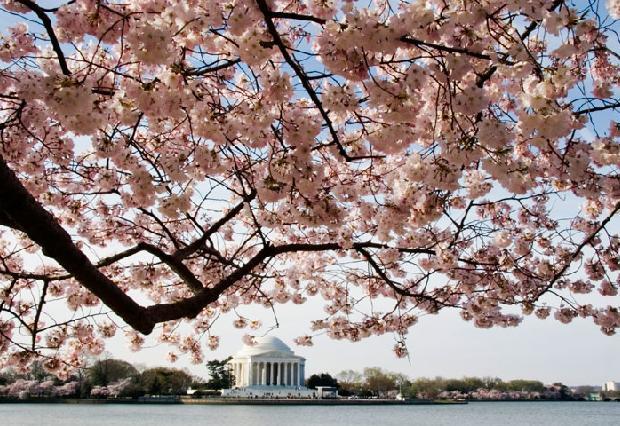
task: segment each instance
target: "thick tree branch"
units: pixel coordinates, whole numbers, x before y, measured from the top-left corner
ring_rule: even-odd
[[[291,12],[285,12],[273,11],[269,13],[271,17],[279,19],[285,19],[307,21],[311,21],[317,23],[321,25],[325,24],[328,21],[325,19],[319,18],[312,15],[308,15]]]
[[[200,292],[204,287],[202,283],[184,263],[177,258],[164,252],[164,251],[155,246],[145,243],[139,243],[138,245],[146,251],[157,257],[171,268],[176,273],[177,273],[190,288],[194,292]]]
[[[146,314],[145,309],[133,300],[113,282],[102,273],[90,261],[83,252],[78,249],[67,232],[62,228],[54,216],[47,211],[27,190],[9,167],[2,156],[0,156],[0,211],[3,216],[8,217],[11,223],[15,223],[30,239],[41,247],[45,255],[54,259],[78,281],[121,317],[124,321],[135,329],[145,334],[149,334],[153,330],[154,323]]]
[[[168,266],[187,284],[190,289],[196,293],[200,292],[204,287],[202,283],[180,259],[166,253],[161,249],[151,244],[143,242],[140,242],[134,247],[102,261],[96,266],[102,266],[106,264],[110,264],[119,260],[137,253],[141,251],[146,251],[159,259]]]
[[[155,255],[170,266],[197,292],[195,296],[171,304],[158,304],[145,308],[135,302],[100,271],[76,246],[67,232],[62,228],[54,217],[41,206],[21,183],[2,157],[0,157],[0,213],[12,223],[16,224],[28,237],[42,248],[44,254],[54,259],[78,281],[131,326],[144,334],[149,334],[156,323],[171,320],[194,317],[205,307],[216,300],[226,290],[239,281],[266,260],[280,254],[300,251],[311,252],[343,249],[338,243],[312,244],[287,244],[280,246],[266,246],[247,262],[212,287],[206,289],[179,259],[165,253],[156,247],[144,243],[109,258],[103,259],[100,265],[107,265],[143,250]],[[368,247],[383,247],[379,244],[370,242],[353,243],[353,249]],[[214,224],[216,228],[226,221],[228,216],[236,214],[242,207],[241,203],[218,223]],[[429,253],[427,249],[420,249],[419,253]]]
[[[254,269],[267,260],[281,254],[297,252],[314,252],[345,249],[337,243],[311,244],[298,243],[294,244],[286,244],[279,246],[268,246],[262,249],[245,264],[220,281],[212,287],[206,288],[194,296],[175,303],[154,305],[147,308],[150,317],[157,322],[169,321],[184,318],[193,318],[209,304],[214,302],[221,294],[246,276]],[[382,247],[378,244],[370,242],[353,243],[352,249],[358,250],[368,247]],[[407,249],[411,252],[428,253],[427,249]]]

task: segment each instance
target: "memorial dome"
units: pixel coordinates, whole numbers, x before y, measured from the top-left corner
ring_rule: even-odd
[[[278,338],[273,336],[255,337],[256,345],[244,345],[240,351],[236,355],[236,357],[240,357],[255,356],[266,353],[271,353],[276,352],[288,355],[293,355],[293,352],[288,345]]]

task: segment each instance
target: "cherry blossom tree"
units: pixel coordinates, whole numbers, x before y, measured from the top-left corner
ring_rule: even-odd
[[[117,382],[110,384],[106,386],[94,386],[89,394],[93,397],[102,398],[109,398],[107,397],[117,398],[124,389],[128,387],[131,382],[131,378],[126,378]]]
[[[247,343],[262,325],[236,308],[246,305],[303,304],[309,297],[323,297],[326,305],[297,343],[310,345],[315,334],[356,341],[372,335],[394,333],[396,355],[406,356],[405,335],[421,316],[452,308],[479,327],[517,326],[526,314],[567,323],[577,317],[589,318],[609,336],[620,326],[618,301],[620,178],[618,71],[620,1],[505,0],[375,0],[368,2],[325,0],[77,0],[65,1],[1,0],[3,16],[12,22],[2,30],[0,84],[0,361],[23,370],[36,358],[57,375],[82,365],[84,357],[102,353],[105,339],[122,330],[136,350],[150,333],[171,346],[170,361],[185,353],[197,362],[220,342],[213,321],[229,311],[237,328],[248,328]]]
[[[9,385],[0,386],[0,396],[11,398],[19,398],[24,399],[29,397],[34,398],[66,397],[75,395],[78,389],[78,382],[68,382],[62,385],[55,386],[53,381],[49,380],[43,382],[39,382],[32,380],[19,379]]]

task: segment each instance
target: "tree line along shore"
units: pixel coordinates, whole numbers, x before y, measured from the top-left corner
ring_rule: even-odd
[[[194,399],[219,397],[221,389],[232,388],[235,379],[228,367],[228,359],[207,361],[208,379],[193,375],[186,370],[166,367],[144,368],[119,359],[106,358],[97,360],[75,374],[63,380],[49,374],[37,363],[28,373],[19,373],[10,369],[0,372],[0,399],[10,400],[21,399],[115,399],[172,398],[190,395]],[[322,386],[337,388],[339,397],[349,399],[459,400],[579,400],[592,399],[592,395],[600,390],[593,386],[569,387],[561,383],[546,385],[539,381],[521,379],[506,381],[494,377],[432,378],[410,378],[403,374],[390,372],[377,367],[369,367],[362,371],[346,370],[334,375],[328,373],[314,374],[307,378],[305,385],[312,389]],[[620,400],[620,392],[599,392],[599,400]]]

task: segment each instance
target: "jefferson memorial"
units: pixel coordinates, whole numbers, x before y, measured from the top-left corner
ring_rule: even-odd
[[[253,346],[246,345],[228,362],[235,379],[235,385],[233,389],[222,390],[222,396],[231,397],[253,398],[258,397],[314,397],[315,391],[305,388],[305,358],[297,355],[281,340],[273,336],[257,337],[256,342]]]

